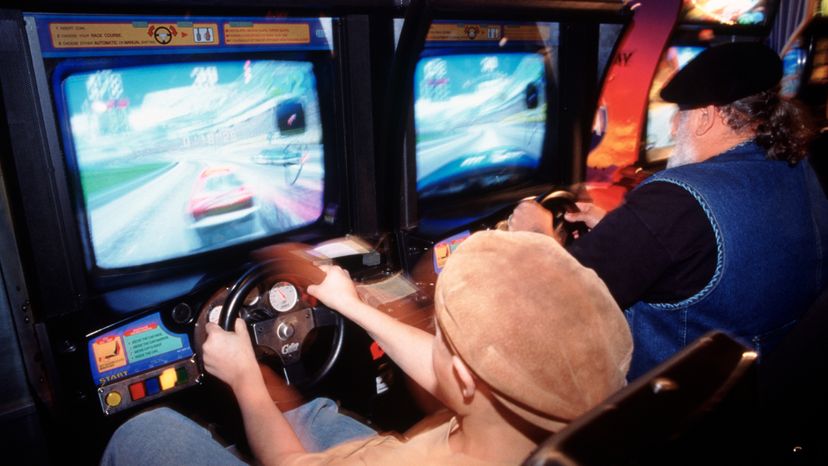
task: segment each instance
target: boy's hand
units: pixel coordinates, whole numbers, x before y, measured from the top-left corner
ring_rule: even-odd
[[[318,299],[327,306],[347,316],[349,311],[357,304],[362,303],[360,299],[353,282],[350,277],[349,273],[338,266],[324,265],[318,266],[326,275],[325,279],[318,285],[311,285],[307,287],[307,292]]]
[[[214,323],[207,323],[206,330],[208,336],[202,348],[205,370],[214,376],[226,383],[235,391],[237,387],[245,383],[249,377],[259,377],[260,373],[246,324],[242,319],[238,318],[235,321],[235,330],[231,332],[226,331]]]

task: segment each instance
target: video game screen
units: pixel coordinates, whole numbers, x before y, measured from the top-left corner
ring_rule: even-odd
[[[697,23],[712,23],[730,26],[739,25],[759,26],[767,23],[769,17],[773,12],[768,10],[773,6],[771,0],[683,0],[682,21]]]
[[[285,232],[315,222],[322,213],[324,175],[322,128],[315,75],[311,61],[239,60],[147,64],[63,73],[59,83],[65,109],[63,126],[69,128],[68,146],[78,174],[87,229],[95,265],[106,270],[150,264]]]
[[[644,146],[646,162],[651,163],[662,161],[668,158],[672,151],[675,144],[672,135],[672,119],[679,108],[674,104],[665,102],[660,98],[659,93],[662,88],[675,73],[702,51],[706,48],[702,46],[674,46],[668,48],[661,60],[656,71],[649,94],[649,104],[647,113],[646,138]]]
[[[546,119],[546,68],[543,55],[532,52],[496,52],[434,55],[423,57],[416,67],[414,79],[414,114],[416,137],[417,190],[420,199],[436,198],[459,193],[469,193],[518,182],[533,175],[539,164],[545,135]]]
[[[804,48],[799,45],[790,49],[783,57],[783,76],[781,82],[781,87],[780,94],[785,97],[792,98],[797,95],[802,79],[802,73],[804,69],[807,57],[807,54]]]

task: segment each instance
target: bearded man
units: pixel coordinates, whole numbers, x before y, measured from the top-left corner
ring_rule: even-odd
[[[660,93],[664,100],[680,106],[672,124],[676,145],[666,169],[652,176],[630,193],[620,207],[607,214],[591,204],[578,204],[582,212],[567,214],[566,221],[584,221],[592,230],[571,244],[569,250],[584,266],[593,268],[607,284],[631,326],[635,347],[629,378],[636,378],[710,329],[723,329],[765,355],[795,323],[824,286],[828,272],[825,256],[828,245],[828,202],[806,158],[810,133],[799,107],[778,95],[783,66],[777,54],[762,44],[742,42],[711,47],[692,60],[670,80]],[[552,216],[535,202],[521,202],[510,219],[511,230],[531,230],[552,235]]]

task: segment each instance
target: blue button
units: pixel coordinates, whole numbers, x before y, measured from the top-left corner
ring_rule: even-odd
[[[160,391],[160,386],[159,381],[157,377],[153,377],[145,380],[146,394],[148,396],[154,395]]]

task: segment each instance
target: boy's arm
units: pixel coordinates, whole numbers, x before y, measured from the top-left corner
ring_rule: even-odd
[[[432,353],[434,341],[434,336],[418,328],[405,324],[383,312],[360,301],[349,306],[346,316],[368,332],[377,343],[401,369],[419,385],[431,394],[436,396],[436,377],[434,373],[432,362]]]
[[[347,272],[339,267],[323,265],[319,267],[327,274],[325,279],[321,284],[308,286],[307,291],[329,307],[338,311],[368,332],[382,348],[406,374],[432,395],[436,395],[436,379],[432,363],[432,355],[434,336],[422,330],[403,323],[383,312],[361,301]]]
[[[248,442],[255,456],[260,463],[267,465],[279,464],[291,456],[305,452],[295,433],[269,395],[254,355],[246,325],[241,319],[236,319],[234,332],[225,331],[215,324],[208,323],[206,329],[208,337],[203,346],[203,360],[207,371],[229,385],[236,396],[242,415]]]

